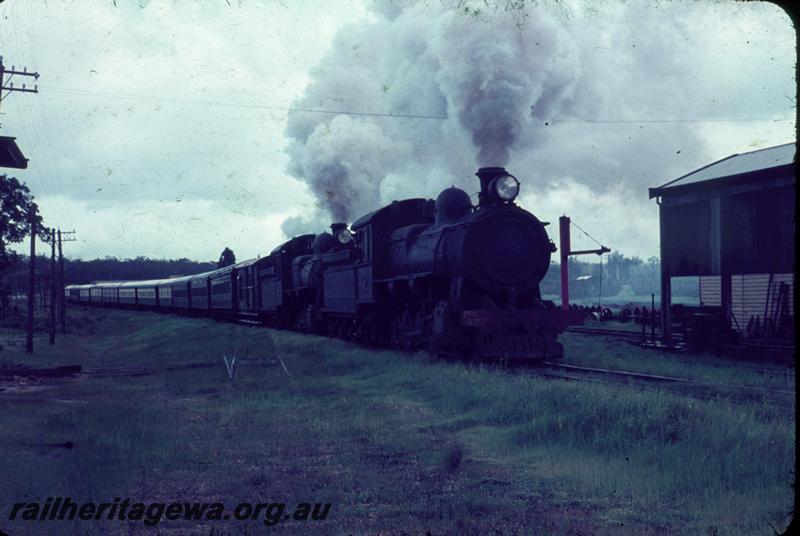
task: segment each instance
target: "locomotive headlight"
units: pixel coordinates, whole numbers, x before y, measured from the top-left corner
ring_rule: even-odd
[[[518,195],[520,184],[518,180],[511,175],[507,174],[496,178],[493,182],[493,187],[494,191],[498,197],[506,201],[511,201]]]
[[[345,245],[349,244],[353,239],[353,235],[348,229],[344,228],[338,231],[336,235],[337,240],[340,244]]]

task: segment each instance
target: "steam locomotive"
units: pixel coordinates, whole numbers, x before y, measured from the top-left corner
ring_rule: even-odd
[[[67,286],[67,299],[73,303],[228,317],[244,321],[411,350],[424,349],[477,359],[531,360],[559,358],[564,352],[556,337],[567,325],[581,323],[579,314],[560,310],[551,302],[542,300],[538,286],[549,267],[550,256],[556,249],[540,220],[514,203],[521,183],[502,167],[483,167],[476,174],[480,180],[479,204],[473,207],[468,193],[453,186],[441,192],[435,201],[421,198],[395,201],[351,223],[333,223],[329,232],[297,236],[275,248],[269,255],[202,274],[161,280],[114,282]]]

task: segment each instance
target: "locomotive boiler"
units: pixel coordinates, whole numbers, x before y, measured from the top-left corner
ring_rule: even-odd
[[[435,202],[433,223],[417,224],[394,229],[388,236],[389,275],[395,279],[391,294],[392,303],[400,304],[396,316],[394,338],[407,348],[428,341],[437,349],[470,356],[512,359],[559,357],[563,352],[555,336],[575,320],[561,313],[552,303],[541,300],[539,285],[549,267],[551,253],[556,250],[540,219],[514,204],[520,185],[516,178],[501,167],[486,167],[477,172],[481,186],[478,205],[473,208],[468,193],[453,187],[442,191]]]

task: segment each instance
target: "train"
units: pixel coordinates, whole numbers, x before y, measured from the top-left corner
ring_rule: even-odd
[[[575,311],[564,311],[541,297],[539,285],[557,248],[544,229],[548,224],[514,203],[520,191],[520,181],[502,167],[481,167],[476,174],[481,185],[475,207],[468,193],[457,187],[445,188],[435,200],[419,198],[394,201],[348,224],[341,222],[333,223],[325,233],[296,236],[274,248],[268,255],[199,274],[157,280],[101,282],[66,286],[66,298],[70,303],[210,316],[328,336],[411,351],[425,350],[479,360],[535,361],[562,357],[563,349],[557,338],[568,326],[582,323],[582,315]]]

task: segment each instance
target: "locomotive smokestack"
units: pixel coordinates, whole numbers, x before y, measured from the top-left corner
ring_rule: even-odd
[[[480,180],[482,197],[488,191],[491,180],[498,176],[507,175],[505,168],[501,167],[481,167],[476,173]]]

